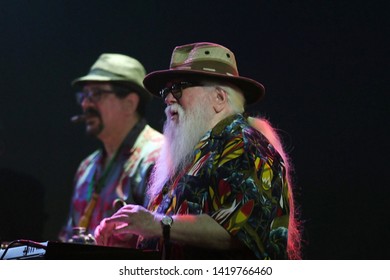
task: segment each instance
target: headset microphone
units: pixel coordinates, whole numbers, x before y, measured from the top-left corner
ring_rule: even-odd
[[[84,122],[86,118],[85,115],[76,115],[71,118],[71,122],[75,123],[79,123]]]

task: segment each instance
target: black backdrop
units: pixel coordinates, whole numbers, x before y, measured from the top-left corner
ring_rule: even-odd
[[[102,52],[124,53],[139,59],[149,71],[167,68],[173,48],[178,45],[199,41],[211,41],[227,46],[236,54],[240,74],[261,81],[266,86],[266,97],[263,102],[248,109],[268,118],[280,130],[295,167],[294,180],[299,192],[298,200],[305,220],[305,259],[377,259],[390,258],[388,240],[390,224],[387,214],[389,186],[387,178],[388,135],[389,25],[386,17],[389,10],[388,1],[295,1],[291,0],[261,1],[181,1],[177,0],[87,1],[19,1],[4,2],[0,7],[0,83],[1,89],[0,112],[1,145],[0,228],[10,230],[17,228],[12,237],[2,233],[4,238],[22,238],[54,240],[66,216],[72,189],[72,179],[79,162],[96,147],[97,141],[85,138],[83,127],[71,124],[69,120],[72,115],[79,113],[70,84],[71,80],[85,73]],[[148,109],[147,118],[153,126],[160,130],[164,119],[162,101],[154,100]],[[36,233],[43,220],[42,233]]]

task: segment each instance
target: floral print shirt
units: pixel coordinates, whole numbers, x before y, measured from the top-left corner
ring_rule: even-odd
[[[86,208],[91,198],[92,193],[98,182],[101,186],[99,196],[88,226],[87,233],[93,234],[95,229],[99,224],[102,219],[110,216],[115,212],[113,208],[113,203],[116,199],[120,199],[128,203],[146,205],[145,191],[147,183],[148,177],[161,149],[163,141],[163,135],[146,124],[144,118],[132,129],[123,142],[117,153],[115,159],[104,169],[105,152],[101,149],[97,150],[82,161],[75,176],[75,187],[72,199],[70,211],[67,223],[64,230],[60,235],[60,239],[64,241],[68,240],[72,233],[72,228],[78,226],[78,223]]]
[[[241,115],[235,115],[223,120],[210,131],[206,133],[195,148],[193,162],[182,174],[166,185],[165,190],[150,203],[149,209],[169,215],[181,215],[190,214],[195,215],[206,213],[213,218],[235,238],[241,242],[247,250],[210,252],[204,248],[195,248],[173,243],[171,247],[171,258],[207,259],[214,258],[242,259],[247,258],[270,259],[286,259],[287,234],[289,210],[287,182],[283,160],[266,138],[258,131],[249,125],[246,119]],[[151,246],[152,242],[146,240],[139,242],[141,248]],[[161,240],[157,246],[161,246]]]

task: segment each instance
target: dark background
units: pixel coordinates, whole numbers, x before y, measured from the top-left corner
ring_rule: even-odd
[[[244,1],[185,1],[181,0],[81,1],[14,0],[0,5],[0,84],[1,88],[0,111],[1,151],[0,161],[0,226],[4,240],[20,238],[39,240],[54,240],[67,214],[72,188],[73,175],[80,161],[96,147],[98,142],[85,137],[83,125],[75,125],[70,122],[70,117],[80,112],[70,85],[71,80],[85,74],[102,52],[116,52],[133,56],[143,63],[148,72],[168,68],[172,51],[175,46],[200,41],[208,41],[225,45],[236,54],[240,74],[262,82],[266,88],[266,97],[263,102],[248,109],[269,119],[280,131],[295,168],[294,180],[305,225],[305,239],[304,258],[309,259],[390,259],[388,240],[390,233],[388,190],[388,140],[389,42],[388,1],[281,1]],[[147,117],[152,126],[160,130],[164,119],[162,101],[154,100],[148,109]]]

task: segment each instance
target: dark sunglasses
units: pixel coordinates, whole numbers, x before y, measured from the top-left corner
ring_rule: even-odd
[[[192,83],[188,82],[178,82],[173,84],[169,87],[163,88],[159,93],[162,98],[165,99],[169,93],[172,93],[173,97],[177,100],[178,100],[181,98],[183,90],[190,87],[201,86],[201,84]]]
[[[86,92],[86,91],[77,92],[76,95],[76,99],[77,103],[81,105],[84,100],[86,99],[90,102],[97,103],[101,98],[103,94],[115,93],[116,92],[112,90],[100,89],[93,89]]]

